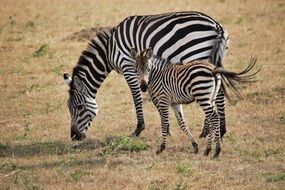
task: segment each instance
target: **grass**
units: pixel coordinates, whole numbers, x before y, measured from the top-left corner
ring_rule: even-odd
[[[130,152],[134,151],[138,152],[139,151],[146,150],[148,146],[145,144],[139,139],[134,139],[129,137],[121,136],[116,136],[118,137],[108,139],[107,143],[111,148],[113,150],[119,150],[132,151]]]
[[[0,104],[0,183],[1,189],[145,189],[149,190],[172,189],[283,189],[285,185],[284,177],[285,165],[284,143],[285,132],[284,128],[285,118],[284,106],[285,92],[285,66],[284,31],[285,3],[281,0],[271,1],[245,0],[229,1],[224,0],[184,1],[87,1],[64,0],[59,2],[43,0],[42,1],[4,0],[1,5],[0,36]],[[68,96],[68,89],[62,78],[62,73],[67,72],[71,73],[81,53],[87,45],[87,41],[68,38],[77,32],[97,26],[115,26],[127,16],[138,14],[149,14],[183,10],[198,10],[206,13],[220,21],[230,34],[230,48],[224,64],[227,69],[238,71],[244,68],[252,55],[258,58],[257,66],[262,66],[262,70],[258,75],[256,83],[244,85],[240,88],[243,99],[238,101],[234,96],[232,105],[228,101],[226,110],[228,132],[222,142],[222,150],[219,160],[202,156],[206,145],[206,140],[198,138],[199,154],[195,156],[190,142],[178,126],[173,113],[170,114],[171,136],[167,140],[167,149],[158,157],[155,152],[160,143],[161,130],[159,114],[152,104],[145,100],[144,109],[146,128],[138,139],[129,138],[136,125],[134,108],[130,91],[123,77],[113,72],[107,78],[98,91],[97,98],[100,113],[88,131],[86,140],[83,144],[70,141],[70,120],[66,103]],[[196,139],[201,131],[204,117],[202,112],[196,104],[184,106],[186,122]]]
[[[268,177],[267,180],[268,182],[272,182],[285,181],[285,172],[281,172],[283,173],[279,173],[275,175]]]
[[[48,44],[44,44],[42,45],[33,53],[33,57],[41,57],[45,56],[49,54],[51,54],[51,52],[49,48],[49,45]]]
[[[193,171],[191,170],[191,166],[189,162],[190,161],[185,161],[180,163],[176,166],[175,171],[176,169],[176,173],[180,174],[186,177],[188,177],[192,175],[193,175]]]

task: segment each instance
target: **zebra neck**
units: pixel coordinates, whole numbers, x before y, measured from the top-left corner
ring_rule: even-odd
[[[149,77],[149,85],[152,86],[155,82],[156,81],[161,81],[165,71],[169,69],[170,68],[172,64],[167,60],[156,56],[153,56],[151,59],[151,67]]]
[[[80,78],[87,90],[89,96],[95,99],[96,97],[97,91],[100,87],[103,82],[110,72],[113,70],[109,63],[107,56],[107,51],[108,43],[109,39],[112,34],[113,28],[109,30],[98,34],[95,38],[91,40],[87,48],[82,53],[79,59],[77,66],[73,70],[73,78],[75,75]]]

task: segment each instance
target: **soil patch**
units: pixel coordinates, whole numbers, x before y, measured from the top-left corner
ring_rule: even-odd
[[[64,40],[78,41],[85,42],[83,41],[88,41],[95,37],[97,34],[98,33],[102,32],[103,31],[108,30],[112,28],[111,26],[108,26],[104,27],[95,27],[87,29],[83,29],[80,31],[74,33],[65,38]]]

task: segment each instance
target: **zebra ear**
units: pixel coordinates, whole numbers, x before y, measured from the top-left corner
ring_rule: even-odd
[[[68,73],[64,73],[63,76],[64,79],[67,85],[71,85],[70,84],[72,80],[69,74]]]
[[[147,48],[145,51],[145,56],[147,60],[151,58],[153,53],[152,49],[151,48]]]
[[[83,83],[79,78],[79,77],[75,75],[73,78],[73,85],[75,89],[81,92],[85,92],[85,87]]]
[[[136,58],[137,54],[137,52],[135,48],[131,48],[130,51],[131,56],[134,58]]]

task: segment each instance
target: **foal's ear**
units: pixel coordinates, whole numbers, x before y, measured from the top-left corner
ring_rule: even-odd
[[[131,57],[136,58],[137,54],[137,50],[135,48],[131,48],[130,51]]]
[[[71,85],[70,84],[72,80],[69,74],[68,73],[64,73],[63,76],[64,79],[67,85]]]
[[[145,48],[145,51],[144,55],[147,60],[151,58],[153,54],[153,52],[151,48],[147,48],[146,50]]]

